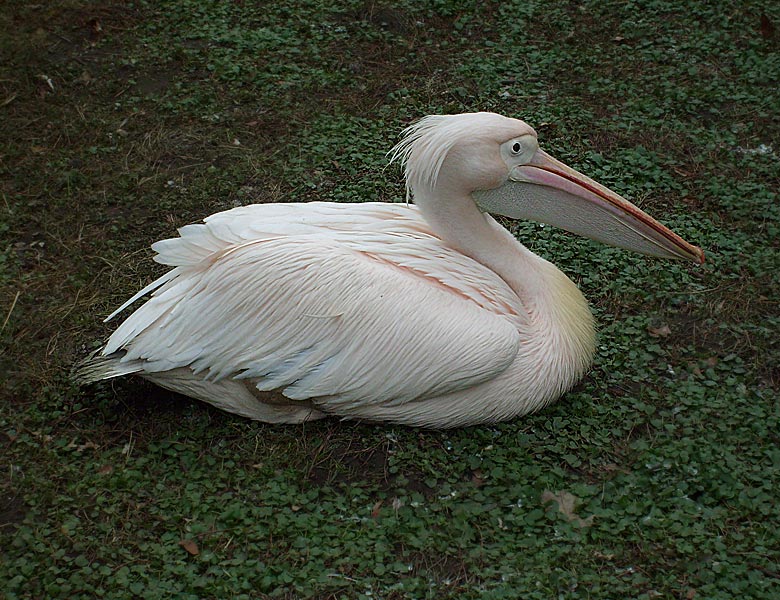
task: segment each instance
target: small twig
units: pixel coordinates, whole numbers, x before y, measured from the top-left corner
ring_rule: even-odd
[[[54,35],[64,41],[70,44],[73,44],[73,41],[60,33],[54,32]]]
[[[0,107],[4,107],[12,102],[18,95],[18,93],[13,93],[13,94],[4,100],[0,106]]]
[[[77,290],[77,292],[74,301],[72,305],[62,317],[61,316],[62,320],[66,319],[73,311],[77,306],[82,289],[81,288]]]
[[[756,564],[749,564],[750,567],[759,571],[770,577],[777,579],[780,579],[780,572],[774,571]]]
[[[4,330],[9,320],[17,302],[21,292],[17,291],[10,308],[0,329],[0,334]]]
[[[78,414],[86,411],[90,411],[95,409],[96,407],[92,406],[88,406],[80,409],[69,414],[64,415],[55,421],[51,423],[51,427],[53,428],[57,426],[62,422],[67,419],[69,419]]]

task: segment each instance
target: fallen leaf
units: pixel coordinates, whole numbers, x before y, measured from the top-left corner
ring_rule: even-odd
[[[44,74],[39,74],[38,77],[53,91],[55,90],[54,86],[53,81],[48,75]]]
[[[762,36],[766,39],[771,39],[774,35],[774,25],[771,21],[766,14],[762,14],[760,21],[760,31]]]
[[[48,434],[43,434],[41,431],[37,430],[35,431],[31,431],[31,434],[36,438],[44,442],[44,443],[48,443],[52,441],[53,437],[52,436]]]
[[[187,551],[191,555],[196,557],[199,553],[199,549],[197,545],[193,540],[189,539],[183,539],[179,541],[179,545]]]
[[[554,501],[558,505],[558,509],[568,521],[579,527],[588,527],[592,525],[594,516],[592,515],[585,519],[576,514],[575,509],[576,505],[579,500],[576,496],[566,491],[560,491],[552,492],[546,489],[541,496],[541,501],[543,505]]]
[[[657,327],[648,326],[648,330],[649,334],[653,337],[661,337],[666,338],[671,334],[671,330],[667,324],[662,325]]]
[[[101,475],[105,475],[109,474],[113,472],[113,466],[109,464],[107,464],[100,467],[97,472]]]
[[[626,468],[614,463],[607,463],[602,466],[602,469],[607,472],[618,472],[626,474],[630,474],[630,470],[626,469]]]
[[[372,518],[376,519],[377,518],[379,517],[380,511],[383,504],[383,500],[378,500],[373,506],[371,514]]]
[[[686,594],[686,599],[689,600],[693,600],[697,594],[697,590],[693,588],[689,588]]]
[[[471,479],[472,483],[477,487],[483,486],[485,482],[484,473],[479,469],[477,469],[472,472]]]
[[[85,443],[80,445],[76,443],[76,440],[74,439],[65,446],[66,449],[73,450],[80,453],[88,449],[94,449],[98,447],[94,442],[88,441]]]
[[[673,170],[679,175],[686,177],[691,177],[691,173],[677,167],[673,167]]]

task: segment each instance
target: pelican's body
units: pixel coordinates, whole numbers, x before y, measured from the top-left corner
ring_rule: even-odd
[[[486,113],[427,118],[410,129],[395,153],[406,165],[407,184],[418,206],[386,203],[348,204],[323,203],[254,205],[223,212],[180,230],[181,237],[156,243],[157,260],[174,268],[118,309],[153,291],[153,297],[131,315],[83,371],[90,380],[135,373],[162,386],[248,417],[269,422],[300,422],[328,415],[429,427],[449,427],[499,421],[531,412],[558,398],[580,378],[591,363],[595,337],[593,321],[585,299],[574,284],[555,266],[526,249],[479,207],[511,216],[525,216],[529,206],[554,225],[585,200],[601,205],[596,218],[576,218],[572,231],[655,255],[702,259],[701,253],[618,196],[545,155],[535,146],[536,134],[524,122]],[[540,199],[552,193],[552,203],[540,208]]]

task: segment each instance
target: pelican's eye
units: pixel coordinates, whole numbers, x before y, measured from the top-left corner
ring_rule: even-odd
[[[511,147],[512,154],[517,155],[521,153],[523,149],[523,145],[518,142],[515,142]]]

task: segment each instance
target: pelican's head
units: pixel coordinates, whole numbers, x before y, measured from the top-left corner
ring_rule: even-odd
[[[621,196],[550,156],[539,148],[536,131],[524,122],[492,113],[471,113],[457,115],[427,116],[405,130],[402,140],[391,152],[391,160],[400,159],[404,166],[408,194],[416,197],[445,196],[470,194],[481,210],[514,218],[538,221],[611,245],[658,257],[687,259],[702,263],[705,255],[701,249],[690,244]]]

